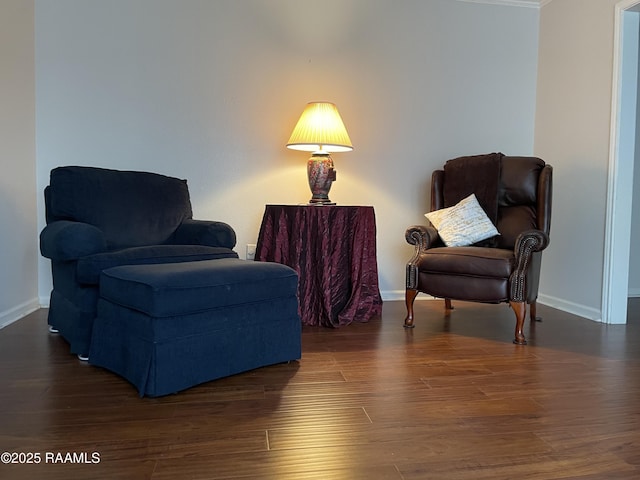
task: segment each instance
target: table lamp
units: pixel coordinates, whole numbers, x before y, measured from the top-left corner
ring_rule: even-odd
[[[353,150],[352,144],[340,115],[335,105],[329,102],[312,102],[307,104],[294,129],[286,146],[290,149],[313,152],[308,161],[307,168],[309,184],[312,194],[309,204],[326,205],[336,204],[329,200],[328,194],[332,184],[336,179],[336,174],[330,152],[344,152]]]

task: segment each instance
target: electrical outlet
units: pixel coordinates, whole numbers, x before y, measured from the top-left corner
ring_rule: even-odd
[[[246,257],[244,257],[248,260],[254,260],[255,258],[256,248],[256,244],[247,244],[246,247]]]

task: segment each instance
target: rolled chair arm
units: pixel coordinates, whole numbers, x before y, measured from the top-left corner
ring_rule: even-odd
[[[420,255],[433,246],[439,241],[439,237],[437,231],[433,226],[419,225],[414,225],[406,229],[405,236],[406,242],[414,246],[414,251],[413,255],[406,265],[406,289],[418,289],[418,263]]]
[[[196,220],[190,219],[182,222],[176,231],[172,241],[173,244],[191,245],[203,245],[215,247],[224,247],[232,249],[236,246],[236,235],[234,229],[229,225],[223,222],[217,221]]]
[[[40,235],[40,249],[43,256],[52,260],[59,261],[69,261],[76,260],[85,256],[107,251],[107,243],[103,232],[95,226],[86,223],[63,220],[59,220],[48,224],[42,231]]]
[[[549,238],[547,234],[540,230],[529,230],[522,233],[517,237],[514,248],[515,262],[514,268],[510,277],[510,301],[524,302],[526,295],[526,277],[533,254],[543,250],[549,245]]]
[[[437,231],[433,226],[415,225],[408,228],[405,233],[405,238],[408,243],[414,246],[421,251],[427,250],[427,249],[432,247],[439,239]]]

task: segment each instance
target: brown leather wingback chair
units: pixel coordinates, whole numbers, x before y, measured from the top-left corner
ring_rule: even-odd
[[[413,303],[419,291],[445,300],[445,309],[452,309],[451,300],[495,303],[508,302],[515,312],[516,322],[514,344],[526,345],[523,329],[527,303],[530,307],[530,319],[536,320],[536,304],[541,263],[541,252],[548,246],[551,217],[552,191],[552,167],[537,157],[512,157],[497,153],[453,159],[446,163],[444,169],[433,171],[431,187],[431,212],[454,205],[465,196],[475,193],[480,204],[501,234],[493,238],[470,246],[446,247],[434,227],[418,225],[409,227],[405,234],[407,242],[416,248],[406,267],[406,301],[407,315],[404,327],[414,327]]]

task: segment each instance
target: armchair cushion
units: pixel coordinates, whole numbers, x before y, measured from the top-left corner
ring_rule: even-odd
[[[426,251],[420,258],[418,262],[419,277],[421,284],[428,284],[430,294],[436,297],[455,298],[460,300],[486,302],[494,303],[508,300],[508,287],[509,279],[513,270],[514,258],[514,251],[490,247],[437,247]],[[454,297],[451,292],[456,292]]]
[[[152,246],[134,247],[120,250],[89,255],[79,259],[77,265],[77,281],[82,284],[91,285],[98,285],[102,271],[108,268],[125,265],[138,265],[176,263],[225,258],[238,258],[237,253],[228,248],[197,245],[158,245]]]
[[[454,206],[426,213],[425,215],[434,226],[438,232],[438,234],[446,246],[451,247],[467,246],[498,235],[499,233],[478,202],[473,193]]]
[[[511,274],[514,260],[514,251],[490,247],[437,247],[428,250],[422,255],[418,263],[419,271],[437,274],[460,275],[471,277],[503,278],[508,279]]]
[[[191,205],[186,181],[153,173],[114,170],[90,167],[69,166],[56,168],[51,171],[49,198],[50,202],[48,215],[55,220],[75,220],[93,225],[103,231],[109,250],[134,246],[162,244],[168,241],[182,221],[192,217]]]

